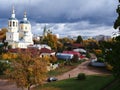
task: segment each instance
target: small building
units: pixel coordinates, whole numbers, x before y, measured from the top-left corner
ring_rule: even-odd
[[[58,59],[69,60],[73,58],[73,54],[60,53],[57,53],[56,56]]]
[[[41,48],[40,51],[40,57],[49,56],[55,56],[55,52],[47,48]]]

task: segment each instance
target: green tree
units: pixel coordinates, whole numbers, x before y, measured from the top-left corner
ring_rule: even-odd
[[[7,62],[9,61],[1,60],[0,61],[0,75],[3,75],[5,71],[9,68],[10,68],[10,63]]]
[[[118,27],[120,31],[120,4],[117,6],[116,12],[118,13],[118,16],[114,24],[114,28],[117,29]],[[120,3],[120,1],[120,0],[119,1],[119,2]]]
[[[76,42],[77,43],[81,43],[82,45],[83,40],[81,36],[78,36]]]
[[[27,88],[29,89],[27,90],[30,90],[30,88],[32,85],[41,84],[42,84],[46,77],[47,69],[47,60],[45,58],[41,58],[38,56],[34,56],[30,53],[28,52],[30,51],[27,51],[23,52],[25,53],[21,52],[18,54],[18,58],[12,62],[12,69],[8,69],[6,72],[6,74],[10,80],[11,80],[15,81],[18,87]]]
[[[119,36],[117,37],[114,39],[113,38],[113,43],[107,44],[107,49],[105,49],[106,51],[105,50],[106,54],[106,59],[109,64],[113,66],[112,72],[113,70],[113,74],[116,78],[120,79],[120,36]],[[114,24],[114,28],[117,29],[118,28],[120,32],[120,4],[117,6],[116,12],[118,13],[118,16]],[[119,2],[120,3],[120,1],[120,0],[119,1]]]
[[[115,41],[114,39],[112,43],[109,42],[105,44],[105,57],[108,63],[113,66],[113,67],[112,71],[114,76],[119,79],[120,79],[120,55],[119,57],[120,53],[120,36],[119,36],[115,38]]]

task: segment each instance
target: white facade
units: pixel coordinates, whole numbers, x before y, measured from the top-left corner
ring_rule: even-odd
[[[38,44],[34,45],[27,46],[31,48],[33,48],[31,47],[39,49],[40,50],[42,48],[46,48],[50,50],[51,50],[51,47],[45,44]]]
[[[19,22],[18,21],[15,16],[15,13],[14,8],[13,8],[11,17],[9,18],[8,23],[8,32],[6,32],[6,41],[9,43],[7,44],[12,46],[12,48],[27,48],[28,45],[33,45],[33,41],[32,38],[33,34],[31,32],[31,25],[29,21],[27,20],[26,11],[24,14],[23,20]]]

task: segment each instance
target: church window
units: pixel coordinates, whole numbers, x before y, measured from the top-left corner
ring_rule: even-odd
[[[27,27],[24,28],[27,30]]]
[[[11,24],[12,24],[10,20],[10,24],[9,24],[11,28]]]
[[[10,23],[8,21],[8,26],[10,26]]]
[[[15,22],[13,22],[13,28],[15,26]]]

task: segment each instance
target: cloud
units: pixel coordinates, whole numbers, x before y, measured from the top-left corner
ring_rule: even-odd
[[[75,0],[0,0],[0,12],[1,10],[0,17],[0,28],[3,27],[5,27],[7,23],[7,19],[11,16],[11,11],[13,4],[15,7],[16,13],[16,17],[20,20],[21,20],[23,16],[23,13],[26,9],[28,18],[32,24],[32,28],[34,33],[42,33],[42,30],[45,24],[42,23],[46,23],[48,28],[50,28],[54,31],[52,32],[58,33],[62,35],[69,35],[86,34],[84,35],[104,34],[109,33],[109,34],[113,31],[112,26],[114,22],[117,17],[116,10],[118,4],[117,0]],[[97,32],[101,30],[103,32]]]
[[[59,34],[61,36],[72,36],[70,35],[75,36],[81,35],[84,36],[88,36],[103,35],[113,35],[111,34],[115,31],[114,30],[112,26],[107,26],[103,24],[100,25],[96,24],[91,24],[87,21],[80,21],[82,22],[70,23],[38,23],[32,27],[33,33],[42,35],[43,33],[43,29],[46,24],[47,29],[53,30],[51,31],[55,34]],[[89,28],[86,28],[87,27]]]
[[[14,3],[15,6],[17,15],[19,16],[17,17],[21,17],[25,9],[27,9],[28,14],[30,18],[36,20],[38,22],[74,22],[79,21],[84,19],[91,20],[89,21],[96,23],[94,22],[105,23],[102,21],[106,21],[105,22],[110,19],[114,20],[113,19],[113,18],[115,15],[115,10],[117,5],[117,1],[115,0],[97,0],[99,1],[93,0],[59,0],[23,0],[25,1],[21,0],[0,0],[3,2],[1,3],[0,4],[1,7],[0,11],[4,12],[2,16],[7,18],[5,14],[6,11],[8,17],[8,14],[10,14],[11,8]]]

